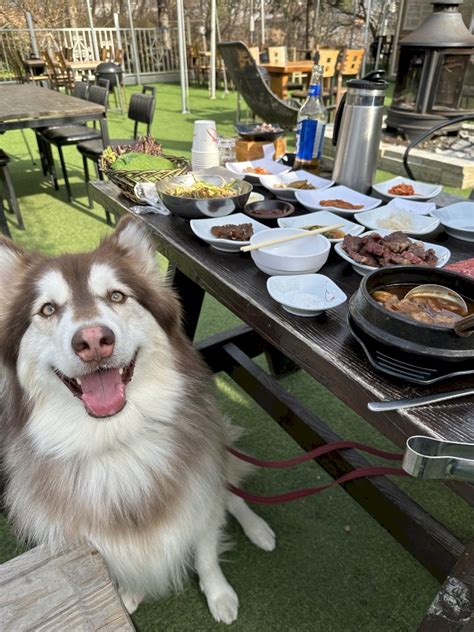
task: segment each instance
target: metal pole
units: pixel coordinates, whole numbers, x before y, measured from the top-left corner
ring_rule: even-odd
[[[364,34],[364,48],[365,50],[362,63],[362,76],[364,76],[366,72],[366,64],[369,45],[369,29],[371,13],[371,0],[367,0],[366,18]]]
[[[127,4],[129,16],[130,29],[131,33],[133,54],[135,65],[135,72],[138,86],[141,84],[141,79],[140,75],[141,73],[136,36],[134,28],[133,21],[131,4],[130,0],[127,0]]]
[[[264,0],[261,0],[261,42],[263,48],[265,44],[265,9]]]
[[[249,33],[249,42],[252,47],[254,43],[255,22],[254,19],[254,0],[250,0],[250,12]]]
[[[225,65],[224,64],[222,68],[223,72],[224,94],[223,93],[222,98],[226,97],[224,96],[228,94],[229,94],[227,78]],[[221,35],[219,19],[217,13],[216,15],[216,24],[217,40],[220,44],[221,40]]]
[[[117,37],[117,41],[118,49],[120,49],[123,51],[122,41],[120,28],[119,15],[118,13],[114,13],[113,16],[114,22],[114,26],[116,31]],[[122,56],[122,61],[123,59],[123,54]],[[122,64],[123,66],[123,61]]]
[[[353,5],[353,13],[351,26],[350,35],[350,39],[349,48],[352,49],[353,47],[354,27],[357,14],[357,0],[354,0]]]
[[[216,96],[216,0],[211,0],[211,22],[210,45],[210,98],[215,100]]]
[[[99,49],[97,40],[97,36],[94,28],[93,17],[91,8],[89,0],[86,0],[87,13],[92,42],[93,50],[94,55],[95,59],[99,59]]]
[[[392,45],[392,52],[389,72],[390,76],[395,76],[395,69],[397,62],[398,44],[402,25],[402,21],[404,12],[404,0],[400,0],[398,11],[399,12],[398,17],[396,29]]]
[[[26,12],[25,14],[31,41],[32,51],[35,57],[39,57],[39,51],[36,38],[32,16],[30,12]]]
[[[177,5],[177,16],[178,38],[179,61],[181,93],[182,114],[186,114],[189,113],[187,102],[187,91],[186,68],[185,34],[184,31],[184,13],[183,0],[177,0],[176,7]]]
[[[314,28],[313,45],[319,47],[321,42],[320,43],[320,38],[318,32],[319,27],[320,29],[319,19],[320,21],[320,0],[316,0],[315,16],[314,23]]]
[[[381,16],[380,29],[378,36],[377,48],[374,69],[378,71],[381,50],[382,46],[382,42],[384,37],[386,33],[386,15],[388,4],[386,1],[383,6],[382,12]]]

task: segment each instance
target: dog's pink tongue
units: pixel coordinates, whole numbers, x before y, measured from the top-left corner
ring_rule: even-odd
[[[125,397],[125,387],[118,369],[109,369],[96,372],[81,378],[81,386],[83,394],[81,398],[90,414],[96,417],[105,417],[113,415],[120,411],[124,406],[126,402]]]

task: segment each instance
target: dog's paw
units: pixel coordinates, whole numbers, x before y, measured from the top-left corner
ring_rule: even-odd
[[[245,532],[250,541],[262,550],[270,552],[274,550],[276,545],[276,537],[274,532],[265,520],[264,520],[257,515],[251,526],[248,526]]]
[[[209,608],[212,615],[217,622],[222,622],[228,624],[233,623],[237,618],[239,602],[237,595],[230,585],[216,595],[208,595],[207,598]]]
[[[125,591],[119,590],[120,596],[125,607],[127,611],[130,615],[133,614],[142,600],[142,597]]]

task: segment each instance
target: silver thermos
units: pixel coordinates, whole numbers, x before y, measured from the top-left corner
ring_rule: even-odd
[[[349,80],[346,85],[347,90],[340,103],[335,118],[332,143],[336,146],[336,153],[333,171],[333,178],[337,184],[343,184],[362,193],[369,193],[372,185],[376,169],[381,134],[385,92],[388,85],[381,77],[384,71],[374,71],[362,79]]]

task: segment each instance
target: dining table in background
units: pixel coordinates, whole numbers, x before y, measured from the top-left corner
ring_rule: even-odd
[[[283,65],[278,65],[267,63],[259,64],[266,69],[270,76],[271,90],[278,96],[285,100],[288,96],[287,86],[290,76],[294,73],[305,73],[310,74],[314,65],[314,61],[310,60],[298,60],[294,61],[289,61]]]
[[[403,450],[409,436],[422,435],[458,442],[472,442],[474,435],[474,417],[472,413],[472,397],[433,406],[375,413],[366,406],[371,401],[408,398],[449,389],[458,390],[472,386],[472,375],[450,379],[448,383],[425,386],[398,382],[374,370],[359,345],[349,332],[347,302],[317,318],[299,318],[288,313],[267,294],[266,278],[247,255],[217,252],[194,235],[188,222],[175,216],[143,214],[136,219],[149,229],[154,237],[158,251],[169,260],[172,282],[183,303],[185,332],[193,340],[205,293],[209,293],[245,324],[195,344],[214,373],[224,371],[307,451],[326,443],[341,440],[334,431],[252,360],[255,356],[266,353],[271,371],[277,376],[297,367],[303,369],[383,435]],[[342,487],[437,578],[444,581],[453,568],[473,571],[469,548],[387,477],[377,477],[353,480]],[[132,213],[132,205],[112,182],[95,182],[90,185],[92,198],[117,217]],[[333,279],[349,297],[357,290],[361,277],[333,251],[321,272]],[[336,455],[326,455],[316,460],[334,479],[368,463],[358,450],[346,450]],[[472,245],[441,233],[433,241],[438,241],[452,250],[451,262],[472,257]],[[474,506],[474,485],[460,481],[445,481],[449,486]],[[459,201],[459,197],[441,193],[434,201],[440,206]],[[474,573],[470,584],[474,596]]]
[[[99,121],[104,146],[109,145],[109,135],[105,107],[87,100],[66,95],[57,91],[31,84],[0,85],[0,134],[13,130],[35,129],[55,126],[70,125],[95,120]],[[9,236],[8,226],[3,211],[3,207],[0,206],[0,231]]]

